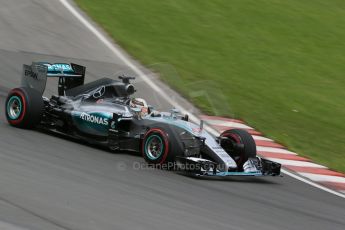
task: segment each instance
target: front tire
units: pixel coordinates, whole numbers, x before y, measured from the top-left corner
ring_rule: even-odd
[[[182,144],[177,141],[173,131],[156,127],[148,130],[145,135],[142,141],[141,148],[142,155],[146,162],[150,164],[157,165],[167,164],[167,169],[171,169],[176,156],[180,156],[183,155],[183,151]]]
[[[43,105],[43,100],[41,94],[35,90],[30,88],[23,87],[21,88],[16,88],[11,90],[8,95],[6,100],[5,107],[5,111],[7,120],[9,124],[15,127],[22,128],[31,129],[35,127],[40,121],[43,109],[44,103]]]
[[[239,170],[243,170],[243,164],[250,158],[255,158],[256,156],[256,146],[255,142],[253,138],[247,131],[240,129],[232,129],[230,130],[225,131],[220,135],[220,139],[219,137],[221,147],[234,159],[237,164]]]

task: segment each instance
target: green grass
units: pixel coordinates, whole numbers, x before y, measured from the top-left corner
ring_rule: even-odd
[[[209,114],[231,116],[242,119],[267,135],[286,145],[293,150],[333,169],[345,172],[345,1],[340,0],[174,0],[76,0],[77,4],[97,22],[123,47],[132,55],[146,65],[160,72],[164,80]],[[195,91],[199,91],[204,96],[196,96]]]

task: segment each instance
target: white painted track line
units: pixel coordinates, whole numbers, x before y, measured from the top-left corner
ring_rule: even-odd
[[[284,174],[294,178],[298,180],[308,184],[312,186],[322,190],[330,193],[342,198],[345,198],[345,194],[341,193],[337,191],[335,191],[326,187],[311,181],[300,176],[283,169],[280,171]]]
[[[178,109],[182,112],[188,114],[191,121],[197,123],[201,122],[196,116],[190,113],[184,108],[182,107],[173,100],[158,86],[149,78],[137,67],[133,64],[131,60],[124,55],[119,49],[115,47],[111,41],[110,41],[101,33],[85,18],[72,6],[68,0],[60,0],[61,4],[63,5],[87,28],[107,47],[120,59],[130,68],[149,86],[165,100],[173,106]],[[306,179],[295,174],[289,172],[285,170],[282,170],[282,174],[283,173],[292,177],[296,179],[306,183],[323,190],[336,195],[345,199],[345,195],[341,193],[332,190],[307,180]],[[211,128],[205,125],[205,129],[212,134],[215,135],[219,134],[218,132]],[[247,129],[253,129],[246,125]],[[227,122],[232,124],[235,122]],[[240,124],[239,122],[235,124]]]

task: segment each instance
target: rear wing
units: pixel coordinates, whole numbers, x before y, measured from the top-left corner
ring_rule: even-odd
[[[72,63],[71,64],[65,63],[53,63],[53,64],[45,62],[34,62],[30,65],[23,65],[22,86],[32,88],[38,91],[43,95],[46,85],[47,77],[59,77],[58,86],[58,92],[59,96],[65,95],[65,91],[67,90],[84,84],[85,75],[86,67]]]

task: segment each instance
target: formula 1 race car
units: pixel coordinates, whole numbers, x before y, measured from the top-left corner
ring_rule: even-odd
[[[275,176],[280,175],[281,164],[260,158],[256,154],[256,146],[252,136],[244,130],[238,129],[227,130],[217,137],[213,136],[203,128],[203,122],[196,124],[189,122],[187,115],[183,115],[174,109],[169,112],[161,112],[148,105],[144,99],[132,97],[136,90],[130,82],[135,77],[119,76],[119,80],[104,78],[85,84],[85,67],[75,64],[37,62],[23,66],[22,86],[11,90],[8,95],[5,106],[6,116],[9,124],[15,127],[30,129],[37,128],[65,135],[94,144],[106,146],[115,151],[135,151],[141,153],[146,162],[153,165],[181,171],[193,176]],[[47,77],[58,77],[58,95],[54,95],[49,99],[43,96],[46,87]]]

